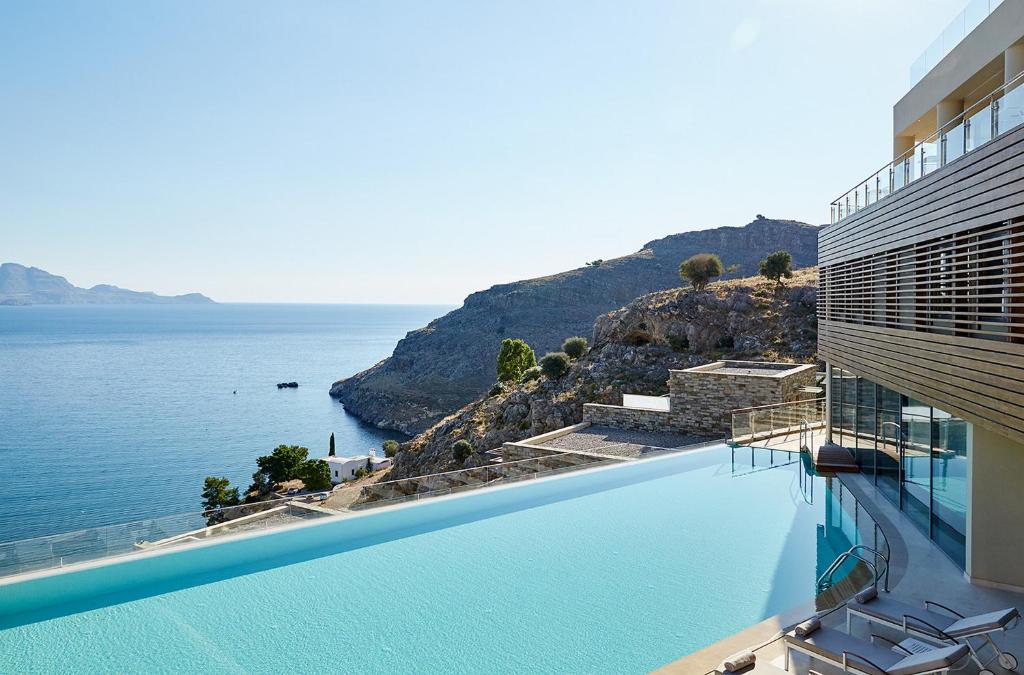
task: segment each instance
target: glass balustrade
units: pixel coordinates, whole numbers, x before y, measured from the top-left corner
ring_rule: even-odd
[[[911,86],[915,85],[922,79],[993,11],[1001,4],[1003,0],[972,0],[965,9],[956,16],[918,58],[912,64],[910,70]]]
[[[922,177],[928,175],[965,154],[978,148],[998,136],[1024,124],[1024,72],[976,103],[944,127],[919,143],[891,163],[886,165],[832,203],[831,214],[833,223],[838,222],[862,209],[874,204]]]

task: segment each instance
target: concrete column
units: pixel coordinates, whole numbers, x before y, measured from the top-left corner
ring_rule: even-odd
[[[1012,45],[1004,53],[1004,83],[1008,82],[1022,72],[1024,72],[1024,42]]]
[[[1024,564],[1020,561],[1024,548],[1024,498],[1024,445],[976,425],[971,425],[968,448],[969,457],[967,477],[968,484],[966,572],[971,582],[981,585],[1024,590]]]
[[[936,108],[936,129],[940,129],[964,112],[964,101],[961,99],[946,99],[939,102]]]
[[[915,144],[915,137],[911,136],[896,136],[894,139],[893,158],[895,159],[899,157],[908,150],[912,149]]]

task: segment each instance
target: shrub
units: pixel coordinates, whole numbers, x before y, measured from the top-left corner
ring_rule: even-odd
[[[735,348],[735,341],[733,336],[727,335],[720,338],[719,339],[716,344],[716,347],[720,349],[731,349]]]
[[[312,459],[303,463],[300,469],[301,475],[301,479],[307,490],[315,491],[328,490],[331,486],[331,479],[330,468],[326,461],[319,459]]]
[[[451,447],[454,460],[460,464],[464,463],[469,456],[473,453],[473,447],[471,443],[464,439],[462,439],[455,442]]]
[[[228,478],[224,477],[207,476],[204,481],[204,488],[202,492],[203,504],[204,510],[211,510],[229,506],[234,506],[240,503],[239,491],[237,487],[230,487],[230,482]]]
[[[570,362],[569,356],[563,352],[553,352],[545,355],[540,362],[540,367],[544,375],[552,379],[556,379],[561,377],[569,370]]]
[[[562,351],[566,353],[571,359],[577,359],[586,354],[589,348],[587,338],[580,336],[575,336],[566,339],[562,345]]]
[[[590,261],[586,263],[586,266],[597,267],[604,263],[603,259],[595,259],[597,260]]]
[[[760,275],[781,285],[783,278],[790,278],[793,276],[792,267],[792,259],[791,254],[787,251],[778,251],[768,255],[765,259],[760,262]]]
[[[385,457],[394,457],[397,453],[399,449],[399,444],[397,441],[388,439],[383,442],[382,447]]]
[[[652,336],[645,330],[635,329],[628,332],[623,338],[624,343],[631,346],[642,346],[652,342]]]
[[[496,382],[489,391],[488,396],[492,397],[497,395],[503,393],[504,387],[501,382]]]
[[[722,262],[716,254],[701,253],[690,257],[680,265],[679,272],[682,281],[687,282],[697,291],[703,290],[711,280],[721,275],[724,270]]]
[[[529,346],[526,342],[520,339],[504,339],[497,358],[497,378],[499,382],[513,382],[519,379],[523,372],[537,363],[534,351]]]
[[[671,348],[677,352],[684,352],[689,350],[690,344],[688,337],[684,336],[676,336],[669,336],[668,340]]]
[[[270,483],[278,483],[302,477],[300,469],[308,457],[308,449],[300,446],[279,445],[270,455],[258,457],[256,461],[260,472],[264,474]]]
[[[540,366],[534,366],[524,371],[520,378],[520,382],[526,382],[538,379],[541,377],[542,373]]]

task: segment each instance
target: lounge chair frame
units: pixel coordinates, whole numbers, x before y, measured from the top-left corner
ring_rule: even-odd
[[[1005,632],[1015,627],[1020,620],[1019,616],[1004,627],[957,638],[949,635],[944,631],[923,618],[909,613],[903,614],[901,622],[883,620],[875,615],[860,611],[847,604],[847,632],[850,632],[853,615],[869,622],[887,626],[900,630],[909,636],[919,637],[933,644],[946,646],[952,644],[964,644],[968,646],[971,658],[983,672],[990,672],[987,667],[997,662],[1006,670],[1015,670],[1018,664],[1017,658],[1012,654],[1002,649],[991,637],[992,633]],[[947,612],[958,619],[968,618],[962,614],[937,602],[926,600],[924,604],[926,610],[931,610],[933,606]],[[917,628],[907,620],[926,626],[932,633]],[[981,654],[987,645],[992,651],[992,655],[987,658]],[[980,644],[976,647],[972,639],[980,640]]]
[[[857,667],[856,663],[851,663],[849,659],[853,658],[874,668],[879,672],[886,673],[888,669],[874,663],[869,659],[851,650],[844,650],[839,660],[828,658],[818,651],[802,646],[800,639],[790,635],[785,636],[794,639],[784,640],[784,669],[790,673],[790,651],[794,650],[815,659],[843,669],[844,672],[854,673],[858,675],[875,675],[875,674]],[[948,667],[939,670],[927,671],[928,675],[943,675],[953,669],[954,664]],[[891,644],[895,644],[886,638],[871,634],[872,640],[881,639]],[[909,656],[912,652],[896,645]],[[958,662],[964,661],[962,657]]]

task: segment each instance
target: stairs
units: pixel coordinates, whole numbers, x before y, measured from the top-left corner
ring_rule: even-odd
[[[859,468],[856,464],[853,457],[849,451],[841,446],[829,442],[811,451],[811,454],[815,469],[820,472],[847,472],[854,473],[859,472]]]

